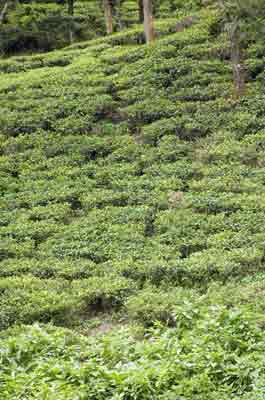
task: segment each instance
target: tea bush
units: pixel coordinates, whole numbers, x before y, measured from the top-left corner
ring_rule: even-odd
[[[149,399],[154,395],[158,398],[184,397],[202,399],[206,396],[211,399],[240,398],[255,396],[259,393],[263,381],[264,359],[262,352],[264,336],[261,329],[257,328],[250,317],[243,316],[241,310],[228,311],[223,306],[205,307],[202,316],[196,308],[190,309],[186,305],[182,314],[182,321],[186,320],[188,324],[184,324],[182,329],[177,328],[164,330],[158,327],[151,330],[145,339],[137,343],[125,328],[109,334],[103,339],[79,337],[65,330],[39,326],[25,327],[11,331],[1,339],[1,377],[3,398],[14,398],[23,393],[27,384],[27,394],[33,398],[63,398],[69,399],[73,396],[81,395],[91,399],[97,396],[108,398]],[[16,372],[15,376],[10,374],[11,369]]]
[[[150,399],[245,400],[262,398],[264,379],[264,243],[263,224],[265,213],[264,170],[264,81],[261,67],[264,45],[260,39],[244,50],[248,73],[246,95],[236,101],[232,96],[232,70],[229,60],[229,40],[225,33],[219,30],[219,13],[213,5],[203,6],[199,2],[171,2],[179,17],[156,21],[157,39],[152,46],[143,46],[143,27],[134,24],[137,11],[134,2],[124,1],[121,8],[134,10],[125,22],[130,28],[109,36],[86,41],[48,54],[18,57],[0,61],[0,210],[0,367],[0,399]],[[176,27],[187,15],[195,17],[193,24],[179,31]],[[168,4],[166,0],[156,12],[165,15]]]

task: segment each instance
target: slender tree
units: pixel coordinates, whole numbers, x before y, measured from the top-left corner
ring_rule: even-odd
[[[143,4],[143,0],[138,0],[138,15],[139,23],[143,24],[142,23],[144,22],[144,15]]]
[[[106,29],[107,34],[112,34],[113,32],[113,9],[111,0],[103,0],[103,4],[105,17]]]
[[[6,16],[9,4],[8,0],[7,0],[4,5],[1,11],[0,16],[0,25],[3,24]]]
[[[246,67],[244,57],[244,51],[250,41],[257,36],[257,32],[261,29],[261,18],[265,16],[264,0],[221,0],[220,4],[223,10],[224,27],[228,34],[230,42],[230,55],[233,73],[234,93],[234,97],[239,98],[245,94],[246,86]]]
[[[150,43],[154,41],[155,39],[154,21],[153,17],[152,8],[152,0],[143,0],[144,21],[144,29],[146,41],[146,43]]]
[[[123,29],[122,12],[121,8],[123,1],[124,0],[112,0],[113,14],[115,21],[116,19],[116,24],[117,30],[121,31]]]
[[[69,42],[72,43],[73,41],[73,25],[72,27],[73,22],[74,12],[74,0],[68,0],[68,7],[69,25]]]
[[[233,72],[234,94],[236,98],[242,97],[245,93],[246,87],[246,70],[244,58],[244,52],[243,47],[241,41],[241,32],[239,27],[236,21],[234,25],[230,31],[230,38],[231,46],[230,44],[231,52],[231,60]]]

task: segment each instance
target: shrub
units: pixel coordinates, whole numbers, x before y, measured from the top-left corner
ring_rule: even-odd
[[[193,293],[181,288],[168,290],[166,292],[160,289],[160,290],[154,287],[147,287],[135,296],[131,296],[126,304],[126,308],[129,318],[140,322],[147,327],[153,326],[158,322],[170,327],[178,327],[179,332],[184,329],[190,329],[196,318],[197,311],[191,301],[193,297]]]

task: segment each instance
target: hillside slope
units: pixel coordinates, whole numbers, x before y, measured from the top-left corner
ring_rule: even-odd
[[[102,0],[75,0],[74,3],[73,15],[69,15],[68,2],[64,0],[22,0],[18,2],[8,2],[7,9],[3,22],[0,26],[0,58],[12,55],[39,52],[45,52],[64,47],[69,45],[69,41],[74,42],[102,37],[106,31],[104,16],[103,4]],[[121,0],[112,2],[117,5],[113,8],[113,27],[115,32],[120,31],[133,26],[139,22],[139,6],[138,1],[132,0]],[[154,3],[155,18],[162,18],[175,17],[184,10],[190,10],[191,5],[199,1],[192,0],[189,2],[185,2],[177,0],[156,0]],[[5,0],[0,3],[0,15],[4,8]]]
[[[247,48],[248,84],[247,95],[239,101],[232,100],[232,78],[227,38],[219,28],[219,16],[215,10],[206,8],[178,18],[157,21],[158,40],[151,46],[142,45],[142,26],[108,37],[86,42],[44,55],[0,61],[0,188],[1,192],[0,291],[0,384],[1,399],[59,400],[88,399],[135,399],[258,400],[263,398],[265,362],[264,357],[264,238],[265,192],[264,43],[257,41]],[[180,29],[187,15],[192,23]]]

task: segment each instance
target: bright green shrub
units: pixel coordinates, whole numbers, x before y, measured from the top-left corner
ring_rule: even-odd
[[[57,324],[71,324],[74,319],[74,313],[78,307],[78,297],[73,295],[70,284],[66,281],[62,280],[42,280],[28,275],[21,277],[14,277],[2,278],[0,281],[0,290],[1,294],[0,299],[1,304],[0,321],[0,329],[3,330],[15,323],[26,323],[30,324],[36,321],[48,322],[52,320]]]
[[[188,291],[181,288],[176,290],[170,290],[166,292],[163,290],[159,290],[154,287],[148,287],[135,296],[131,296],[126,304],[126,308],[129,318],[140,322],[149,327],[159,322],[163,323],[167,326],[176,326],[179,330],[190,328],[196,318],[197,311],[194,306],[190,301],[192,298],[192,292],[189,293]]]
[[[1,379],[5,397],[14,398],[22,393],[27,383],[27,391],[33,399],[42,398],[48,394],[51,399],[55,398],[51,388],[56,390],[56,397],[69,399],[77,394],[91,399],[97,397],[102,398],[125,397],[129,399],[148,399],[154,395],[159,399],[182,397],[189,399],[227,399],[233,397],[243,398],[246,393],[250,397],[259,392],[259,387],[263,381],[262,374],[264,363],[262,351],[263,336],[262,329],[255,326],[250,316],[242,316],[240,310],[229,311],[220,306],[206,307],[204,314],[196,314],[196,307],[183,315],[184,321],[192,317],[193,325],[183,325],[183,330],[175,329],[168,329],[163,332],[159,329],[153,329],[144,341],[136,343],[128,330],[121,329],[110,334],[104,339],[77,337],[64,330],[49,327],[45,329],[38,326],[17,329],[12,331],[1,340],[2,375]],[[49,378],[49,388],[43,377]],[[15,369],[16,373],[15,378],[11,372]]]
[[[90,312],[93,313],[110,311],[121,307],[129,296],[134,292],[135,292],[137,287],[132,280],[121,277],[108,275],[103,277],[93,277],[73,282],[72,289],[76,295],[82,302],[82,313]]]
[[[101,269],[96,266],[92,261],[86,260],[81,260],[68,258],[62,259],[48,257],[36,259],[34,258],[27,258],[7,259],[2,261],[0,274],[2,277],[21,276],[25,274],[29,274],[39,278],[60,278],[68,280],[87,278],[101,273]]]
[[[236,101],[232,97],[232,74],[229,58],[228,37],[221,31],[217,11],[196,3],[192,7],[195,23],[182,31],[171,33],[189,12],[190,2],[182,4],[177,1],[170,5],[177,8],[178,17],[155,22],[159,37],[152,46],[140,46],[144,32],[140,25],[116,34],[70,46],[66,49],[47,54],[18,57],[0,62],[0,140],[0,238],[0,322],[1,328],[0,399],[27,399],[131,399],[244,400],[259,397],[263,383],[264,269],[264,106],[262,62],[262,40],[246,49],[246,65],[249,69],[246,97]],[[125,23],[131,26],[137,19],[136,3],[126,0],[122,7],[133,12]],[[83,335],[72,335],[70,331],[52,327],[51,323],[71,327]],[[21,323],[33,324],[36,320],[49,325],[20,327]],[[159,12],[165,15],[169,3],[165,0]]]

